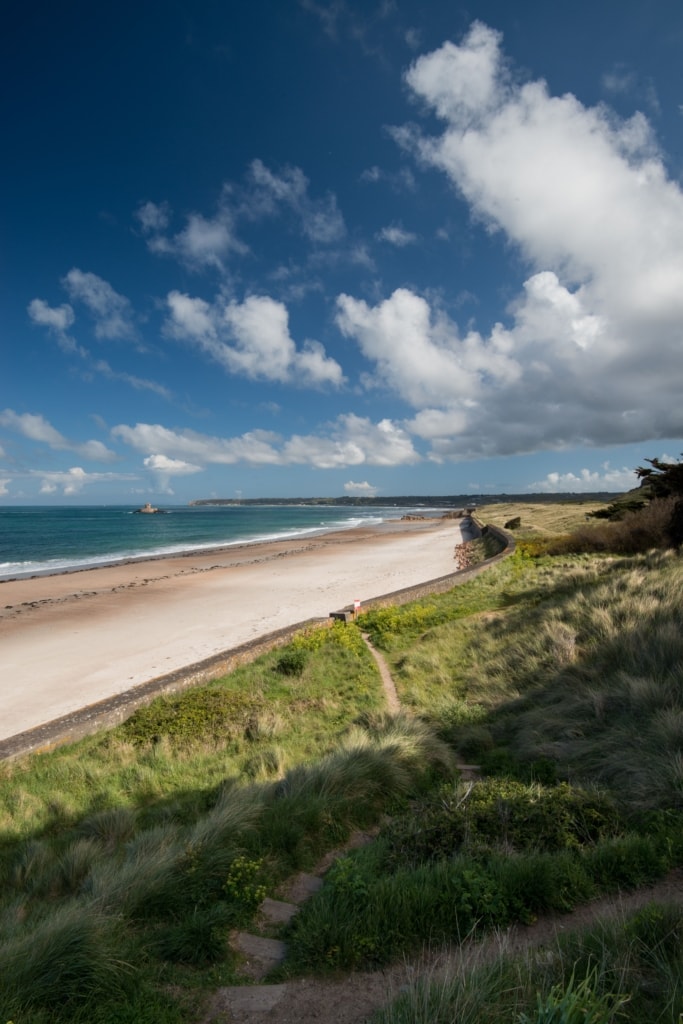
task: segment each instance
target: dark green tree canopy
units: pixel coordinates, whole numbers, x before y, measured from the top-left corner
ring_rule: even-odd
[[[652,497],[683,496],[683,462],[668,463],[656,458],[644,460],[649,463],[649,467],[638,467],[634,470],[641,481],[641,486],[646,486],[650,489]]]

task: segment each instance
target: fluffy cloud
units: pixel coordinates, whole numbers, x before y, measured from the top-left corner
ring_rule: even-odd
[[[12,482],[11,478],[0,478],[0,495],[6,495],[10,492],[8,489],[11,482]]]
[[[284,462],[308,465],[326,469],[363,465],[393,466],[417,463],[419,458],[407,433],[399,426],[387,418],[376,424],[366,418],[350,414],[339,416],[328,435],[295,435],[284,445],[283,452]]]
[[[377,238],[381,241],[385,241],[397,247],[401,248],[416,242],[418,237],[413,233],[407,231],[401,227],[396,225],[392,225],[384,228],[378,233]]]
[[[41,478],[42,482],[40,488],[40,494],[53,494],[60,490],[66,496],[80,493],[85,486],[97,483],[126,481],[138,479],[133,475],[110,473],[89,473],[77,466],[64,471],[35,471],[30,475]]]
[[[606,491],[615,492],[626,492],[637,486],[638,479],[633,469],[623,468],[619,470],[611,469],[606,465],[603,473],[583,469],[577,474],[570,472],[562,474],[558,472],[550,472],[544,480],[531,483],[527,488],[530,492],[572,493]]]
[[[66,352],[78,354],[83,357],[87,357],[87,351],[79,346],[73,338],[68,334],[68,329],[75,323],[75,315],[72,307],[68,304],[63,304],[57,307],[50,307],[44,300],[37,298],[31,301],[27,308],[29,317],[34,324],[47,328],[56,338],[61,349]]]
[[[170,484],[171,477],[188,475],[203,471],[201,467],[178,459],[174,459],[162,454],[155,454],[144,459],[144,464],[146,468],[152,471],[157,481],[157,486],[163,493],[174,494]]]
[[[211,437],[191,430],[175,431],[157,424],[119,425],[113,428],[112,435],[140,452],[154,453],[154,457],[166,456],[170,460],[192,460],[193,465],[221,464],[228,465],[243,463],[254,465],[305,465],[317,468],[340,468],[360,465],[395,466],[415,463],[420,460],[408,435],[401,427],[389,420],[373,423],[368,419],[349,414],[340,417],[317,435],[294,435],[288,439],[269,431],[253,431],[234,438]]]
[[[194,465],[178,459],[172,459],[164,455],[153,455],[144,459],[144,465],[152,471],[168,475],[184,475],[196,473],[201,471],[202,467]]]
[[[212,266],[221,269],[225,258],[232,249],[242,251],[243,247],[237,244],[234,238],[230,218],[224,213],[209,221],[199,214],[192,214],[188,217],[186,226],[173,240],[181,257],[191,266]]]
[[[72,301],[79,301],[85,304],[95,321],[95,336],[101,339],[129,339],[135,337],[135,330],[132,319],[132,311],[128,299],[116,292],[108,282],[91,272],[84,272],[77,268],[72,268],[66,275],[62,282]]]
[[[412,91],[446,122],[442,134],[428,138],[413,127],[394,130],[395,139],[425,165],[442,169],[474,213],[491,231],[502,231],[530,264],[531,274],[509,309],[509,322],[496,324],[486,337],[473,331],[463,334],[435,305],[405,288],[374,307],[343,294],[338,301],[337,323],[344,334],[357,340],[365,356],[376,364],[376,380],[393,389],[417,411],[408,427],[431,442],[434,459],[513,453],[575,445],[619,443],[679,435],[683,430],[683,364],[678,357],[683,337],[683,194],[678,184],[668,178],[646,119],[640,113],[625,122],[603,107],[586,108],[571,94],[553,98],[544,81],[517,82],[508,71],[499,34],[477,22],[459,46],[449,43],[416,61],[405,76]]]
[[[170,223],[171,211],[168,203],[155,204],[149,200],[140,206],[135,214],[136,218],[139,222],[144,233],[149,236],[159,235],[168,229]]]
[[[199,271],[210,267],[224,272],[227,258],[233,253],[244,253],[248,249],[237,237],[234,224],[234,217],[228,202],[229,190],[224,190],[215,215],[209,219],[196,212],[190,213],[186,218],[185,227],[173,236],[166,234],[171,218],[171,210],[167,203],[156,204],[149,201],[141,205],[134,214],[140,224],[149,249],[156,254],[172,256],[176,258],[191,270]]]
[[[254,465],[265,464],[278,464],[278,453],[272,442],[277,439],[277,435],[263,431],[254,431],[235,438],[226,439],[208,436],[191,430],[175,431],[157,424],[138,423],[133,427],[122,424],[111,429],[113,436],[141,452],[154,453],[158,456],[163,455],[171,459],[193,460],[193,464],[205,465],[209,464],[230,465],[243,461]]]
[[[242,375],[249,378],[316,386],[326,385],[339,386],[345,381],[341,368],[336,361],[326,356],[323,346],[314,340],[306,340],[299,350],[290,335],[287,309],[283,304],[267,296],[250,296],[242,303],[233,302],[213,307],[204,300],[174,291],[167,298],[170,314],[165,329],[173,337],[189,340],[209,355],[229,373]]]
[[[48,328],[60,333],[64,333],[74,324],[75,316],[72,307],[68,304],[64,304],[58,307],[49,307],[45,301],[40,299],[33,299],[28,307],[29,316],[34,323]]]
[[[134,213],[149,249],[156,254],[174,257],[191,270],[199,271],[212,268],[226,274],[229,256],[249,253],[249,248],[238,238],[237,227],[240,220],[250,222],[277,216],[285,209],[290,212],[304,237],[315,245],[328,245],[340,241],[346,234],[345,224],[334,195],[330,192],[322,198],[310,197],[308,179],[299,167],[289,166],[277,173],[271,170],[258,158],[249,165],[245,184],[224,184],[214,215],[207,217],[196,211],[186,216],[184,228],[176,234],[170,234],[171,210],[167,203],[144,202]]]
[[[344,484],[344,490],[348,495],[355,496],[363,496],[374,497],[380,489],[366,481],[360,482],[349,481]]]
[[[519,374],[518,364],[510,359],[507,339],[499,332],[486,341],[474,331],[461,338],[456,325],[444,315],[433,311],[426,300],[407,289],[397,289],[390,298],[374,307],[344,294],[337,299],[337,324],[343,334],[356,339],[366,357],[377,364],[378,380],[389,386],[413,407],[420,409],[435,401],[447,405],[458,401],[466,405],[476,402],[488,380],[503,382],[516,379]]]
[[[95,440],[78,443],[71,442],[50,424],[42,415],[29,413],[19,414],[11,409],[5,409],[0,415],[0,425],[17,432],[29,440],[48,445],[51,449],[61,451],[74,451],[82,457],[96,461],[111,461],[116,458],[116,454],[105,446],[102,442]]]

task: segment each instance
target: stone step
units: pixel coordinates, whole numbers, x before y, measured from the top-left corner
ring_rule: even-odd
[[[323,881],[319,876],[305,873],[302,872],[294,876],[290,881],[286,888],[284,894],[289,902],[296,904],[300,904],[306,901],[312,895],[320,890],[323,885]]]
[[[265,1014],[275,1008],[285,995],[287,990],[287,984],[277,984],[275,985],[254,985],[217,988],[212,998],[201,1024],[223,1024],[228,1013],[231,1021],[251,1020],[254,1014]]]
[[[272,970],[283,962],[286,956],[287,950],[286,944],[280,940],[261,937],[242,932],[237,932],[232,935],[232,947],[245,957],[242,967],[242,973],[254,980],[261,980]]]
[[[268,897],[264,899],[259,908],[260,913],[268,923],[275,924],[287,923],[298,912],[299,908],[298,904],[272,899]]]

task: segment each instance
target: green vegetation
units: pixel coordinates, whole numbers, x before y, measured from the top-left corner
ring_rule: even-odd
[[[204,995],[219,985],[241,983],[239,959],[227,944],[230,929],[254,927],[258,904],[295,871],[308,869],[356,829],[378,828],[375,842],[336,860],[321,889],[284,930],[290,954],[279,976],[388,964],[444,943],[464,944],[461,965],[410,989],[376,1021],[475,1024],[606,1024],[613,1021],[678,1023],[683,1007],[683,909],[651,903],[634,915],[593,926],[519,958],[491,954],[472,964],[467,939],[488,937],[491,950],[498,930],[653,882],[683,863],[683,646],[680,627],[683,562],[674,549],[657,548],[624,555],[623,530],[642,536],[643,522],[600,523],[604,545],[579,550],[589,504],[572,506],[491,506],[490,521],[520,517],[516,552],[467,583],[419,602],[366,612],[358,622],[389,660],[405,713],[386,715],[377,670],[355,624],[311,631],[218,682],[141,708],[121,727],[68,748],[0,766],[0,1008],[17,1023],[171,1024],[202,1020]],[[465,783],[456,760],[478,763],[482,778]],[[553,535],[549,508],[561,525]]]

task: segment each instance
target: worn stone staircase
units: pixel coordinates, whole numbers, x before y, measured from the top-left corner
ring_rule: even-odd
[[[287,944],[280,939],[272,937],[272,933],[291,920],[304,902],[321,889],[324,883],[323,876],[337,858],[352,849],[366,845],[374,839],[374,832],[355,832],[342,848],[328,853],[315,869],[315,873],[299,873],[288,880],[281,894],[283,899],[265,898],[260,906],[254,922],[254,933],[235,931],[230,938],[230,945],[240,958],[240,972],[247,983],[240,986],[222,987],[214,991],[201,1024],[223,1024],[227,1021],[251,1019],[253,1015],[269,1013],[285,997],[289,987],[287,983],[277,984],[263,984],[264,979],[283,962],[287,954]]]

